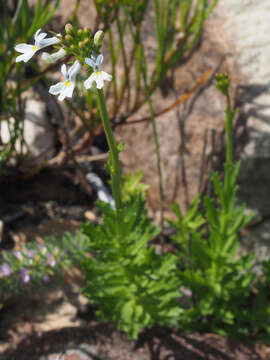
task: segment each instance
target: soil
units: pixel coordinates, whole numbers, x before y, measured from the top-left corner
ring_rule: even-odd
[[[137,341],[129,340],[110,323],[102,324],[95,319],[92,309],[88,306],[85,298],[80,295],[80,288],[78,284],[82,285],[80,277],[77,273],[63,283],[60,288],[54,284],[50,284],[42,293],[28,294],[27,298],[20,299],[20,308],[18,308],[18,299],[12,299],[1,312],[0,343],[0,360],[56,360],[63,351],[62,360],[183,360],[201,360],[205,359],[214,360],[249,360],[270,359],[270,350],[264,347],[252,349],[247,346],[227,339],[214,334],[181,334],[178,330],[171,331],[167,329],[157,327],[142,332]]]
[[[270,349],[265,346],[257,346],[250,348],[246,345],[234,342],[214,334],[183,334],[176,329],[172,331],[158,327],[142,332],[138,341],[130,341],[111,324],[102,324],[95,317],[85,298],[80,294],[83,284],[82,275],[76,268],[66,274],[61,285],[51,282],[41,293],[36,290],[29,291],[19,298],[11,298],[0,311],[0,360],[57,360],[104,360],[193,360],[270,359]],[[81,186],[73,167],[67,169],[55,170],[51,173],[42,171],[28,181],[24,179],[14,182],[1,183],[1,196],[0,219],[4,218],[5,227],[1,244],[2,249],[16,248],[23,245],[26,241],[38,241],[53,232],[60,238],[63,231],[75,232],[81,221],[96,220],[96,211],[93,205],[94,196],[92,191]],[[55,18],[55,27],[62,28],[71,15],[75,0],[63,0]],[[94,26],[95,11],[89,4],[89,0],[82,0],[78,14],[82,26]],[[195,144],[194,153],[200,155],[202,144],[202,136],[198,143],[195,132],[189,142]],[[190,80],[183,69],[186,79],[178,84],[181,74],[177,72],[176,83],[180,87],[183,83],[190,84]],[[138,140],[133,138],[127,145],[127,151],[133,151],[131,145]],[[200,75],[208,64],[206,60],[196,73]],[[166,127],[166,120],[170,121],[169,115],[160,128],[163,132]],[[153,188],[152,203],[158,203]],[[199,118],[192,125],[193,129],[203,119]],[[161,101],[163,95],[159,94],[156,100],[156,104]],[[173,96],[165,101],[169,104],[175,100]],[[144,126],[136,133],[140,139],[140,131],[144,132]],[[148,175],[148,182],[152,183],[153,175]],[[214,64],[209,64],[215,66],[219,58],[219,53]],[[191,181],[190,186],[198,188]],[[197,157],[194,164],[199,166]],[[206,46],[204,53],[210,52]],[[147,155],[141,153],[142,160]],[[119,130],[119,136],[125,133]],[[139,161],[136,166],[141,167]],[[221,131],[220,121],[218,126]]]

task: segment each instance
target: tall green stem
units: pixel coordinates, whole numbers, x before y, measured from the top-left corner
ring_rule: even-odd
[[[226,190],[225,193],[228,193],[230,190],[231,180],[233,168],[233,124],[234,112],[232,112],[230,98],[229,94],[227,91],[226,97],[227,101],[226,118],[225,126],[227,141],[226,152],[225,173],[224,185]],[[228,201],[227,204],[228,206]]]
[[[122,201],[121,200],[122,179],[121,177],[120,164],[118,151],[110,123],[107,111],[104,95],[102,90],[97,89],[97,95],[98,105],[101,117],[110,151],[110,163],[111,169],[110,167],[111,182],[112,192],[118,214],[121,208]]]
[[[159,181],[160,205],[160,210],[161,214],[160,225],[162,233],[163,233],[164,223],[164,193],[161,163],[160,146],[158,136],[154,111],[151,96],[147,79],[146,61],[144,51],[143,51],[142,52],[143,60],[141,64],[142,74],[143,74],[144,84],[146,92],[146,96],[149,107],[150,112],[153,131],[154,140],[155,144],[155,149],[157,161],[157,165]]]
[[[232,129],[232,124],[234,115],[232,112],[231,108],[231,104],[229,94],[226,95],[227,100],[226,119],[226,127],[227,141],[226,158],[226,162],[228,163],[232,163],[233,161],[233,156]]]
[[[111,58],[112,66],[112,75],[113,93],[114,99],[113,110],[113,114],[115,117],[115,111],[116,109],[118,96],[117,93],[116,66],[116,58],[115,47],[114,43],[113,34],[110,28],[109,27],[108,32],[109,46]]]

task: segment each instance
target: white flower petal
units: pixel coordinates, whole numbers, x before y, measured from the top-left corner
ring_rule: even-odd
[[[61,72],[65,79],[67,79],[67,69],[65,64],[64,63],[61,67]]]
[[[112,79],[112,75],[109,74],[104,71],[101,71],[101,75],[103,79],[103,80],[107,81],[111,81]]]
[[[33,48],[33,45],[31,45],[24,43],[20,43],[22,44],[18,44],[15,46],[15,50],[18,52],[24,53],[27,52]]]
[[[35,41],[37,39],[39,34],[41,30],[41,28],[37,30],[34,36]]]
[[[33,50],[33,46],[32,49],[17,57],[15,61],[18,62],[22,61],[27,62],[30,60],[37,51],[37,49]]]
[[[92,73],[89,77],[89,78],[84,81],[84,86],[86,89],[90,89],[91,88],[93,83],[96,79],[96,77],[95,73]]]
[[[24,61],[25,57],[25,54],[21,54],[23,55],[18,55],[20,56],[16,57],[15,61],[17,62],[15,63],[19,62]]]
[[[56,52],[51,55],[56,59],[56,61],[65,56],[66,55],[66,51],[62,48],[61,48]]]
[[[89,58],[85,58],[85,63],[92,67],[94,70],[95,65],[95,61],[94,60]]]
[[[62,101],[67,97],[69,97],[70,92],[69,91],[69,87],[71,87],[71,85],[69,86],[65,86],[63,90],[60,94],[58,98],[61,102]]]
[[[47,33],[42,33],[40,34],[39,34],[35,40],[36,44],[37,44],[47,36]]]
[[[39,49],[55,44],[59,42],[60,40],[58,38],[54,37],[46,39],[43,39],[39,41],[38,42],[38,47]]]
[[[101,73],[99,76],[98,75],[96,79],[97,89],[102,89],[104,85],[104,83]]]
[[[66,95],[64,90],[63,93],[62,91],[58,98],[59,101],[63,101],[64,100],[66,96]]]
[[[41,56],[42,61],[43,61],[48,64],[51,64],[52,63],[51,59],[51,55],[49,53],[45,52],[43,52]]]
[[[69,86],[66,87],[66,96],[71,98],[72,97],[75,86],[75,82],[71,82]]]
[[[101,54],[99,55],[98,56],[96,60],[96,64],[99,66],[97,67],[100,67],[103,61],[103,55]]]
[[[49,89],[49,93],[53,95],[57,95],[61,93],[65,87],[65,83],[64,82],[60,82],[56,84],[51,86]]]
[[[68,77],[71,82],[74,82],[78,73],[79,72],[81,67],[79,61],[75,61],[73,65],[71,67],[68,72]]]

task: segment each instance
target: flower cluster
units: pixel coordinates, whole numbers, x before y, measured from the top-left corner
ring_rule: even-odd
[[[54,238],[44,238],[44,244],[28,243],[24,250],[3,251],[0,255],[0,280],[1,284],[0,291],[0,302],[5,299],[11,294],[17,294],[21,291],[30,286],[45,284],[53,278],[61,276],[65,270],[71,267],[80,265],[82,259],[88,251],[88,242],[86,237],[80,231],[74,236],[66,232],[61,241]]]
[[[66,97],[70,98],[72,97],[76,82],[76,78],[81,69],[81,64],[77,59],[68,70],[64,63],[61,67],[61,72],[63,76],[63,81],[57,83],[49,88],[49,93],[53,95],[59,95],[58,98],[62,102]],[[57,37],[46,38],[47,34],[45,33],[41,33],[41,28],[35,34],[34,38],[35,42],[34,45],[26,44],[25,43],[16,45],[15,50],[21,53],[23,53],[16,58],[16,62],[24,61],[25,62],[29,61],[35,54],[39,50],[44,48],[61,42],[61,38],[59,34]],[[84,58],[85,63],[91,67],[93,71],[89,77],[84,82],[84,86],[87,90],[93,87],[93,83],[96,83],[97,89],[102,89],[104,85],[104,81],[111,81],[113,77],[101,69],[101,67],[103,60],[102,54],[96,54],[93,52],[89,58],[87,57]],[[58,51],[50,55],[49,53],[43,53],[42,58],[45,62],[52,63],[60,59],[67,54],[66,50],[61,47]],[[103,38],[103,31],[99,31],[95,34],[94,41],[99,48]],[[66,28],[67,34],[65,38],[72,39],[71,34],[73,30],[71,25],[67,23]],[[90,39],[85,39],[79,43],[83,46]],[[87,31],[84,35],[82,36],[87,36]]]
[[[48,282],[50,278],[58,273],[64,268],[69,265],[69,257],[67,257],[66,251],[51,243],[49,244],[41,245],[32,244],[32,247],[28,247],[23,251],[14,251],[5,253],[2,259],[0,269],[0,279],[3,285],[12,284],[17,287],[30,283]]]

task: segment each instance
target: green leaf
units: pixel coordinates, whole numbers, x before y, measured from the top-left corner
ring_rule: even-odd
[[[150,186],[140,183],[143,175],[142,171],[137,171],[133,177],[132,175],[128,173],[124,179],[123,184],[122,193],[123,191],[123,197],[124,201],[126,201],[130,200],[132,195],[139,194],[141,194],[144,200],[147,191],[149,187]]]

